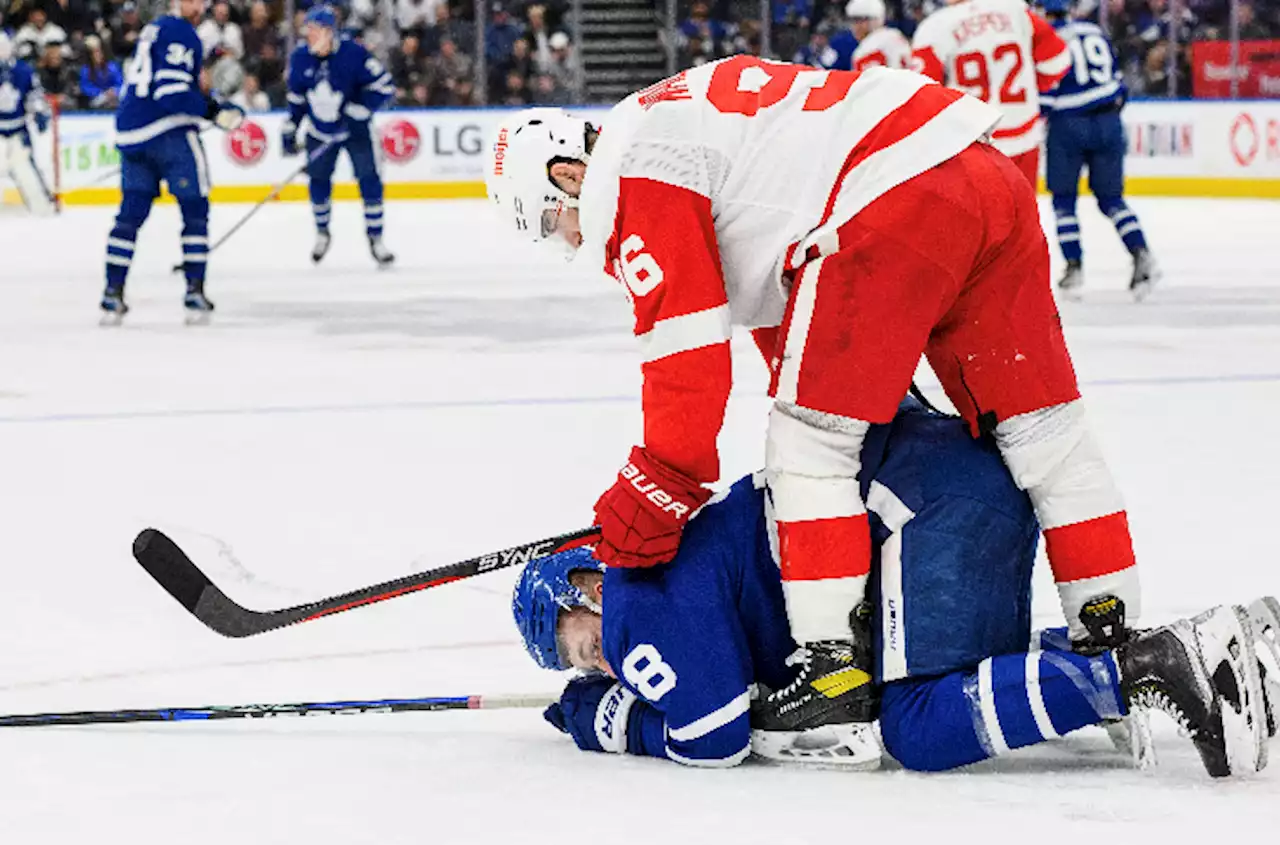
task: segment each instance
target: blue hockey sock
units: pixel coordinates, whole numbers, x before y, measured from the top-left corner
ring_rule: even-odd
[[[189,289],[201,289],[205,281],[209,248],[208,228],[209,202],[203,198],[179,199],[183,223],[181,239],[185,274]]]
[[[949,769],[997,756],[1014,749],[1053,739],[1080,728],[1125,715],[1116,666],[1110,652],[1093,658],[1057,650],[987,658],[976,670],[937,678],[890,683],[883,691],[881,729],[886,749],[907,768],[929,771]]]
[[[1124,201],[1122,197],[1116,196],[1098,197],[1098,207],[1111,221],[1127,249],[1132,252],[1147,248],[1145,237],[1140,224],[1136,216]]]
[[[328,179],[317,179],[313,178],[310,182],[310,197],[317,230],[323,232],[328,231],[330,223],[332,184]]]
[[[152,197],[145,193],[131,191],[123,193],[121,206],[112,229],[108,238],[105,262],[106,287],[111,290],[120,291],[124,288],[135,250],[138,232],[150,213]]]
[[[1065,260],[1078,262],[1082,260],[1082,248],[1080,244],[1080,237],[1078,219],[1076,215],[1076,194],[1054,194],[1052,201],[1056,222],[1058,242]]]

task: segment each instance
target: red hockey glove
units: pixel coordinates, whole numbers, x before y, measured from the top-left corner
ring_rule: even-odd
[[[682,531],[691,513],[707,501],[712,493],[692,479],[652,458],[640,447],[634,447],[615,484],[599,498],[595,506],[596,522],[601,528],[602,538],[596,548],[596,557],[607,565],[625,567],[648,567],[668,562],[676,555]]]

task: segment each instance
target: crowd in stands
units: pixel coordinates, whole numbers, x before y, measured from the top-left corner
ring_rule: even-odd
[[[395,82],[398,106],[461,106],[482,103],[558,105],[572,103],[581,87],[580,69],[564,25],[566,0],[492,2],[484,35],[488,80],[484,98],[476,95],[476,33],[473,0],[346,0],[336,3],[345,32],[385,59]],[[127,0],[0,0],[0,27],[12,35],[18,57],[36,67],[45,90],[65,110],[112,110],[118,103],[125,73],[144,24],[168,5]],[[301,41],[302,17],[315,0],[294,0],[294,20],[287,20],[284,0],[212,0],[197,31],[204,48],[204,61],[213,88],[250,112],[284,107],[288,50]]]
[[[583,89],[583,71],[570,39],[570,0],[499,0],[488,7],[483,42],[486,71],[485,90],[477,93],[475,0],[343,0],[338,4],[345,31],[385,59],[394,80],[398,106],[465,106],[483,102],[506,105],[561,105],[575,101]],[[144,24],[163,3],[143,7],[133,0],[0,0],[0,27],[12,33],[19,57],[35,65],[45,90],[65,109],[113,109],[117,105],[126,69]],[[1164,96],[1170,89],[1170,73],[1181,95],[1189,92],[1191,42],[1229,38],[1229,0],[1080,0],[1077,15],[1104,23],[1119,51],[1127,85],[1133,95]],[[293,20],[286,20],[284,0],[212,0],[198,29],[213,87],[250,112],[284,106],[287,54],[301,30],[302,15],[313,0],[295,0]],[[691,67],[735,53],[761,54],[765,49],[760,0],[680,0],[682,14],[675,35],[678,66]],[[771,0],[769,55],[823,68],[836,66],[852,52],[850,26],[844,15],[844,0]],[[1241,40],[1280,39],[1280,0],[1235,0]],[[888,22],[909,37],[937,0],[887,0]],[[665,14],[665,0],[655,0],[655,16]]]

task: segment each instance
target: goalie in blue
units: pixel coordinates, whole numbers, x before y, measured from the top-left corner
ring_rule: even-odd
[[[1049,93],[1040,95],[1041,111],[1046,117],[1046,181],[1055,214],[1058,240],[1067,268],[1057,287],[1069,296],[1076,297],[1084,284],[1083,257],[1076,206],[1081,169],[1088,169],[1088,184],[1101,212],[1108,217],[1133,259],[1129,291],[1138,302],[1145,298],[1162,274],[1148,247],[1142,227],[1124,199],[1124,161],[1127,145],[1120,114],[1127,96],[1120,65],[1110,41],[1098,24],[1070,19],[1071,0],[1039,0],[1044,13],[1069,49],[1073,67]]]
[[[204,294],[207,264],[210,180],[199,131],[209,120],[224,130],[235,130],[243,121],[243,110],[201,91],[201,73],[203,50],[195,29],[204,12],[204,0],[173,0],[169,15],[159,17],[141,30],[134,55],[128,66],[116,120],[116,143],[121,155],[121,205],[108,239],[106,259],[106,285],[101,302],[104,325],[118,324],[129,309],[124,300],[125,283],[134,257],[137,236],[159,194],[162,180],[177,201],[182,219],[181,240],[186,287],[183,303],[189,323],[204,323],[215,307]]]
[[[872,518],[874,611],[855,613],[854,624],[872,624],[880,702],[879,722],[885,750],[907,768],[928,771],[957,768],[1101,723],[1126,742],[1132,726],[1146,757],[1151,748],[1136,713],[1153,708],[1168,712],[1186,729],[1210,775],[1223,776],[1258,771],[1266,764],[1267,719],[1251,615],[1275,620],[1275,599],[1258,600],[1250,609],[1223,607],[1140,634],[1126,628],[1120,600],[1096,600],[1081,615],[1090,636],[1073,644],[1062,627],[1041,634],[1030,652],[1030,578],[1039,534],[1028,496],[1017,489],[993,444],[971,439],[962,422],[907,400],[893,423],[871,427],[864,451],[860,484]],[[690,523],[674,561],[651,569],[606,569],[582,548],[527,564],[515,587],[512,611],[529,653],[544,669],[583,669],[544,715],[584,750],[646,755],[698,766],[733,766],[753,753],[765,759],[859,769],[879,766],[881,750],[863,713],[831,725],[824,743],[752,728],[752,689],[781,688],[797,678],[787,659],[797,647],[790,638],[767,490],[758,478],[748,476],[705,507]],[[1280,657],[1273,638],[1268,659]]]
[[[364,207],[366,230],[371,253],[380,268],[389,266],[395,258],[382,241],[384,191],[371,131],[372,114],[394,96],[394,82],[381,63],[357,42],[337,36],[337,17],[331,6],[316,5],[305,16],[306,43],[295,49],[290,59],[287,100],[289,116],[283,130],[283,148],[286,155],[297,155],[305,146],[310,196],[317,232],[311,260],[320,263],[331,244],[330,225],[333,174],[340,150],[346,150],[354,171]],[[299,133],[306,118],[305,142],[300,144]]]
[[[15,182],[24,205],[34,214],[52,214],[57,208],[33,156],[33,144],[29,125],[32,121],[40,134],[48,130],[50,118],[49,109],[37,74],[28,63],[14,59],[14,46],[8,34],[0,29],[0,176],[7,174]]]

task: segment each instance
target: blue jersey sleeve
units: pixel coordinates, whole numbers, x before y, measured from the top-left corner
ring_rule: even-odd
[[[289,64],[286,99],[289,118],[289,122],[295,126],[299,125],[306,114],[307,110],[305,94],[308,87],[306,79],[306,70],[310,63],[310,56],[306,46],[302,45],[295,49],[290,59]]]
[[[373,112],[385,105],[394,95],[395,89],[391,75],[377,58],[373,56],[363,47],[352,42],[360,51],[358,56],[362,65],[356,75],[357,85],[356,102],[348,107],[348,116],[360,120],[367,120]]]

